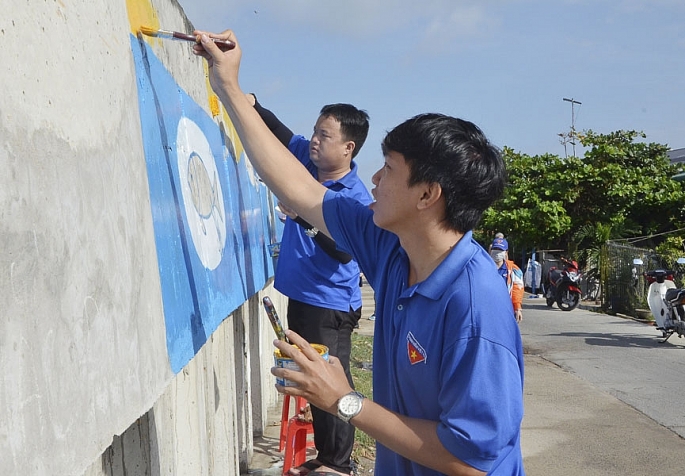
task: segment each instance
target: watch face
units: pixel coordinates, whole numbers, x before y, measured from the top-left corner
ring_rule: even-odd
[[[361,406],[361,398],[354,394],[348,394],[341,398],[339,405],[340,412],[344,415],[355,415],[359,410]]]

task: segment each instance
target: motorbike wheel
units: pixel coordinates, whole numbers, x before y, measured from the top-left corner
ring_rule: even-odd
[[[563,311],[570,311],[574,309],[578,306],[580,299],[580,294],[576,292],[571,291],[568,286],[565,285],[560,287],[557,293],[556,300],[558,307]]]

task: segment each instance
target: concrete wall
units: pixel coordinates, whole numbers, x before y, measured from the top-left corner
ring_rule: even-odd
[[[191,54],[189,45],[136,36],[140,25],[183,31],[193,31],[176,0],[74,0],[16,1],[0,0],[0,63],[0,224],[0,475],[236,474],[250,460],[252,433],[262,431],[268,407],[277,400],[270,375],[272,334],[259,302],[266,291],[283,311],[283,299],[270,288],[273,265],[266,246],[278,239],[280,228],[273,215],[273,198],[255,178],[233,128],[207,84],[203,62]],[[194,160],[203,166],[207,181],[193,184],[185,167]]]
[[[137,420],[120,436],[115,436],[113,443],[83,474],[89,476],[132,475],[236,475],[245,472],[253,452],[252,435],[263,433],[266,423],[266,409],[277,404],[277,395],[273,390],[273,380],[269,372],[271,366],[272,332],[265,319],[250,319],[258,313],[259,299],[253,299],[223,323],[197,355],[173,380],[151,410]],[[285,301],[276,292],[269,294],[282,308]],[[257,341],[259,345],[249,344],[249,340]]]

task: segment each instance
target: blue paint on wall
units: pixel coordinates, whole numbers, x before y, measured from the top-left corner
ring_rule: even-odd
[[[146,43],[131,35],[131,45],[136,71],[141,122],[166,328],[166,337],[170,366],[175,373],[179,372],[198,351],[225,318],[265,285],[274,272],[273,262],[266,247],[280,238],[282,225],[274,215],[275,199],[247,166],[246,156],[237,158],[227,132],[183,91]]]

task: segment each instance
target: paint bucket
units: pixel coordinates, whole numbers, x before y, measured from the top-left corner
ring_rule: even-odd
[[[274,352],[275,366],[278,368],[284,368],[296,371],[300,371],[299,365],[298,365],[290,358],[284,355],[282,355],[280,349],[276,349]],[[319,355],[323,357],[328,362],[329,350],[327,346],[319,344],[310,344],[314,349],[318,351]],[[276,377],[276,384],[287,387],[297,386],[295,383],[287,379]]]

